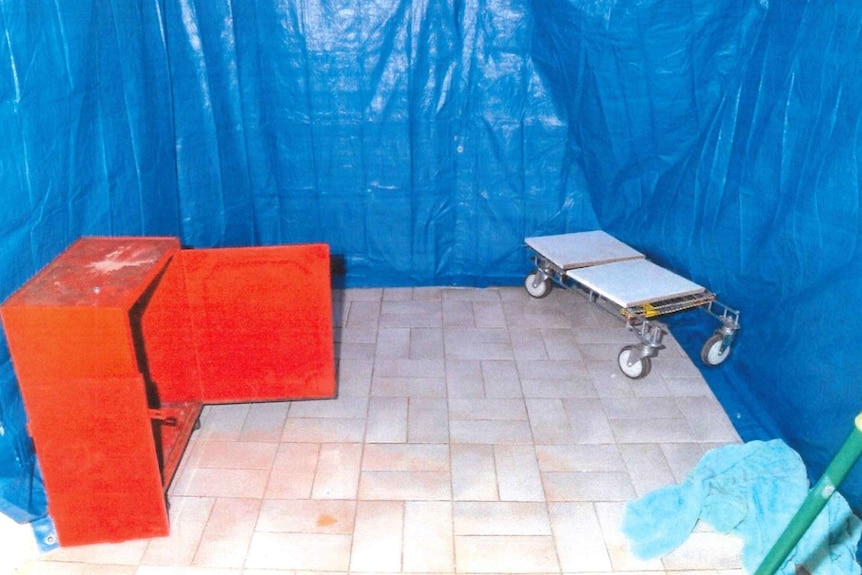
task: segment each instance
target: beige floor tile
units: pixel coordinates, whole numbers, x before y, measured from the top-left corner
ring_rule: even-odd
[[[456,569],[463,573],[551,573],[560,570],[553,538],[548,536],[463,536],[455,535]]]
[[[237,499],[216,499],[193,560],[193,566],[228,568],[239,568],[243,566],[248,548],[260,510],[261,499]]]
[[[297,418],[349,419],[362,419],[366,417],[368,406],[368,399],[364,397],[342,397],[335,399],[331,399],[311,401],[298,401],[291,404],[288,414],[288,421]]]
[[[453,443],[506,444],[532,444],[532,438],[531,429],[528,420],[498,420],[494,421],[484,420],[450,420],[450,438]]]
[[[119,543],[108,543],[58,548],[44,554],[39,558],[43,561],[106,565],[139,565],[146,551],[148,540],[136,540]]]
[[[409,401],[408,414],[408,443],[449,443],[449,429],[448,406],[445,398],[423,398],[411,397]]]
[[[401,571],[402,547],[404,524],[404,503],[399,501],[362,501],[357,505],[356,518],[356,527],[350,559],[350,568],[352,572],[397,572]]]
[[[545,496],[536,456],[535,449],[532,445],[494,445],[494,452],[499,496],[502,501],[544,501]]]
[[[448,471],[363,471],[359,491],[359,500],[408,500],[431,501],[443,501],[451,499],[451,479]]]
[[[449,471],[449,446],[445,444],[377,444],[371,443],[366,445],[362,463],[362,471]]]
[[[569,421],[575,442],[581,444],[600,444],[615,443],[615,436],[600,400],[588,398],[580,398],[572,399],[568,398],[563,400],[564,406],[569,417]]]
[[[688,357],[676,356],[672,354],[661,354],[656,362],[661,362],[660,372],[663,377],[702,377],[698,368]]]
[[[712,532],[695,530],[687,540],[678,548],[662,558],[661,561],[665,568],[673,571],[707,569],[726,570],[741,569],[742,540],[738,537],[731,535]]]
[[[490,398],[523,398],[520,379],[516,362],[509,360],[486,360],[480,362],[485,393],[485,397]]]
[[[375,358],[396,358],[405,359],[409,357],[410,341],[410,336],[411,330],[405,327],[393,328],[395,327],[377,329]]]
[[[252,537],[245,563],[246,569],[269,569],[346,572],[349,566],[352,536],[345,534],[319,534],[264,532],[255,532]]]
[[[438,377],[388,377],[374,376],[370,395],[379,397],[420,398],[446,398],[446,383],[444,378]]]
[[[407,439],[407,427],[408,399],[404,397],[371,397],[369,404],[365,441],[371,443],[381,443],[385,442],[398,443],[404,443]]]
[[[374,326],[368,326],[357,327],[335,326],[333,332],[333,338],[336,343],[350,343],[375,344],[378,340],[379,330]]]
[[[531,361],[518,361],[517,366],[522,380],[551,381],[559,383],[571,382],[589,379],[588,363],[579,358],[574,359],[549,359],[541,362]]]
[[[426,286],[416,287],[407,290],[395,289],[391,291],[401,292],[402,291],[409,291],[413,300],[415,301],[434,300],[432,301],[442,300],[444,297],[443,293],[445,288],[442,287]]]
[[[243,442],[278,442],[281,438],[290,402],[263,402],[251,404],[240,432],[239,440]]]
[[[547,507],[543,502],[509,502],[505,501],[483,502],[471,502],[454,502],[454,535],[551,535],[551,530]]]
[[[410,316],[434,314],[440,313],[442,309],[441,299],[429,299],[417,300],[413,299],[395,300],[391,300],[385,298],[381,305],[381,315],[402,316]]]
[[[565,501],[625,501],[635,498],[636,493],[627,472],[551,472],[542,474],[547,500],[556,502]]]
[[[534,442],[537,446],[553,444],[568,444],[574,441],[573,434],[565,408],[561,399],[557,398],[542,399],[538,398],[527,398],[525,402],[527,409]]]
[[[507,327],[502,302],[497,300],[492,300],[488,301],[472,301],[474,319],[476,328],[503,328]]]
[[[627,471],[626,463],[621,454],[619,447],[613,444],[579,444],[577,445],[537,445],[536,450],[539,468],[544,472],[623,472]]]
[[[492,445],[453,444],[450,449],[451,453],[451,465],[453,497],[455,501],[494,501],[499,500],[494,454]]]
[[[86,567],[95,565],[94,564],[76,563],[54,563],[36,559],[25,560],[21,565],[16,563],[14,572],[11,567],[6,569],[4,575],[82,575]],[[138,567],[132,566],[132,573]]]
[[[571,329],[574,333],[577,344],[617,344],[621,347],[632,343],[632,334],[625,329],[621,323],[609,328],[602,328],[594,326],[578,326]]]
[[[569,328],[549,328],[541,330],[541,334],[544,341],[544,346],[548,354],[549,360],[582,360],[582,356],[574,330]]]
[[[263,532],[281,532],[323,534],[331,534],[335,533],[348,534],[353,534],[356,506],[356,502],[352,500],[292,500],[279,499],[263,501],[255,530]]]
[[[194,435],[199,439],[234,441],[239,440],[248,413],[250,408],[250,404],[230,404],[226,405],[208,405],[203,408],[200,419],[201,427]]]
[[[646,417],[658,419],[678,419],[683,417],[683,413],[678,406],[675,398],[668,397],[647,398],[643,397],[631,398],[606,398],[601,401],[608,419],[641,419]]]
[[[363,301],[351,301],[349,305],[345,327],[365,327],[370,326],[376,328],[380,317],[380,302],[372,300]]]
[[[393,377],[397,378],[404,377],[410,378],[411,377],[444,378],[446,374],[445,369],[445,362],[441,359],[397,359],[381,358],[375,361],[375,376],[380,377]]]
[[[379,325],[383,328],[442,328],[442,310],[438,309],[435,311],[418,311],[414,313],[384,313],[380,315]],[[416,302],[402,302],[412,306]],[[434,302],[438,308],[441,307],[439,302]]]
[[[525,398],[564,399],[573,399],[594,398],[599,397],[591,380],[588,376],[574,375],[568,380],[542,378],[542,373],[534,377],[531,373],[530,377],[522,379],[521,386]]]
[[[197,444],[198,452],[197,466],[204,468],[235,469],[250,469],[267,470],[271,468],[278,447],[277,443],[237,441],[230,442],[226,441],[202,441]]]
[[[513,360],[514,357],[508,330],[500,328],[453,328],[445,329],[444,335],[446,358],[458,360]]]
[[[624,444],[619,446],[633,485],[638,496],[643,496],[650,492],[667,485],[676,483],[675,478],[662,450],[661,445],[655,444]]]
[[[531,362],[542,362],[550,359],[544,344],[544,340],[541,333],[541,329],[536,327],[525,329],[519,329],[517,337],[512,337],[512,346],[514,358],[518,361]]]
[[[142,566],[132,573],[135,575],[243,575],[243,570],[239,568],[198,567],[196,566],[176,567],[170,566]],[[112,572],[106,570],[105,575],[110,575]],[[91,575],[87,571],[84,575]]]
[[[585,571],[606,572],[611,570],[611,562],[606,548],[602,531],[594,506],[591,502],[562,502],[549,504],[550,519],[561,566],[564,572],[581,572]]]
[[[683,481],[688,474],[696,467],[706,451],[702,445],[697,443],[661,443],[661,448],[667,462],[674,476],[675,484]]]
[[[216,500],[211,498],[171,496],[170,501],[170,533],[168,537],[150,539],[145,553],[141,560],[141,564],[148,565],[191,565]]]
[[[337,362],[337,391],[339,397],[367,397],[370,393],[374,362],[373,358],[369,359],[342,359]]]
[[[470,301],[460,300],[451,300],[447,299],[442,302],[443,324],[444,327],[476,327],[473,315],[473,308]]]
[[[410,330],[409,351],[408,357],[412,359],[442,359],[444,356],[443,329],[439,327],[430,327],[426,328],[413,328]]]
[[[449,402],[449,416],[451,420],[464,420],[468,421],[487,420],[527,420],[527,413],[524,400],[520,398],[452,398]]]
[[[451,501],[434,502],[420,501],[407,501],[404,505],[403,556],[403,571],[409,573],[452,573],[454,569],[453,511]]]
[[[363,445],[353,443],[333,444],[326,443],[321,446],[312,492],[312,499],[356,499],[357,493]]]
[[[648,417],[641,418],[617,419],[608,419],[617,441],[622,444],[629,443],[679,443],[689,441],[699,441],[688,422],[684,418],[672,419],[668,418],[660,419],[655,419]]]
[[[713,400],[712,394],[702,377],[674,377],[662,375],[662,377],[665,382],[666,387],[670,395],[676,397],[705,397]]]
[[[343,299],[348,302],[361,301],[381,302],[385,288],[352,288],[350,289],[333,290],[339,292],[343,295]],[[405,290],[396,290],[399,291],[407,291]]]
[[[611,561],[611,565],[614,572],[638,572],[663,571],[664,567],[660,559],[641,560],[632,554],[627,538],[620,530],[625,502],[598,502],[594,504],[604,538],[607,551]]]
[[[684,397],[676,400],[685,418],[698,440],[702,442],[725,443],[735,443],[741,440],[730,422],[726,414],[715,400],[705,397]]]
[[[272,499],[287,499],[310,498],[317,467],[320,449],[320,444],[314,443],[281,443],[278,448],[267,482],[265,490],[265,498]]]
[[[347,419],[317,418],[289,418],[286,422],[282,436],[282,442],[304,442],[319,443],[362,442],[365,434],[366,420],[363,415],[363,418]]]
[[[673,396],[665,381],[664,377],[661,377],[661,369],[660,365],[655,364],[657,373],[660,377],[649,377],[639,380],[632,386],[632,390],[635,396],[639,398],[668,398]],[[659,358],[658,362],[662,361]]]
[[[339,342],[334,345],[334,354],[336,361],[347,360],[373,360],[375,352],[375,343],[370,343]]]
[[[632,337],[628,344],[612,343],[579,343],[579,349],[581,350],[583,359],[587,362],[592,361],[600,361],[605,362],[612,361],[616,361],[621,350],[624,345],[633,344],[637,343],[636,337]],[[638,382],[646,381],[648,379],[660,379],[660,376],[654,373],[650,374]]]
[[[171,536],[145,541],[61,549],[26,564],[20,572],[43,575],[363,575],[401,572],[413,575],[511,574],[741,575],[738,540],[699,527],[682,547],[664,558],[645,561],[634,558],[618,526],[625,503],[658,487],[682,481],[709,448],[740,441],[729,420],[691,361],[670,337],[648,378],[635,381],[622,376],[615,361],[620,348],[634,340],[621,322],[578,296],[559,289],[536,301],[519,287],[483,289],[397,288],[336,290],[334,297],[339,398],[331,400],[207,406],[171,488]]]
[[[171,494],[183,496],[210,497],[246,498],[260,498],[264,495],[269,475],[269,469],[235,469],[201,468],[190,467],[184,470],[175,481]]]
[[[95,564],[87,564],[84,568],[82,575],[136,575],[147,568],[142,567],[114,565],[108,564],[103,565]]]
[[[445,377],[447,385],[447,394],[450,399],[457,398],[479,398],[484,397],[484,377],[482,371],[482,362],[478,360],[461,360],[447,359],[445,363]]]
[[[644,380],[634,381],[624,376],[620,371],[616,359],[607,359],[605,360],[590,360],[585,362],[591,380],[597,392],[598,396],[603,398],[626,397],[636,397],[634,389],[634,385],[641,387],[645,384]]]

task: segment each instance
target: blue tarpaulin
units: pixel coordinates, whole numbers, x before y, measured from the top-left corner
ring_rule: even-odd
[[[857,387],[862,361],[855,344],[862,325],[854,305],[860,298],[860,115],[862,100],[862,5],[782,0],[372,0],[138,0],[7,0],[0,2],[0,184],[5,200],[0,215],[0,296],[6,297],[80,235],[177,235],[186,246],[203,247],[326,241],[342,264],[346,286],[507,285],[521,282],[530,265],[521,244],[526,236],[603,228],[660,263],[707,286],[743,314],[743,325],[730,361],[705,375],[745,440],[781,437],[802,455],[813,477],[823,470],[862,407]],[[24,520],[46,512],[9,354],[0,340],[0,510]],[[670,325],[693,356],[713,327],[706,317],[686,313]],[[843,493],[858,512],[862,507],[862,471],[847,479]]]

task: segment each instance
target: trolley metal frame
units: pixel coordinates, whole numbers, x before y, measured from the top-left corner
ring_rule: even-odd
[[[623,306],[613,301],[592,287],[588,286],[571,276],[578,275],[574,270],[607,265],[638,258],[645,259],[643,255],[630,248],[631,253],[617,255],[606,261],[571,265],[553,260],[528,243],[527,248],[533,252],[532,260],[537,268],[525,278],[524,287],[531,297],[540,298],[547,296],[555,285],[567,290],[579,293],[604,311],[624,321],[626,328],[637,336],[640,343],[623,347],[618,356],[618,364],[623,374],[632,379],[645,378],[651,368],[651,360],[665,347],[662,341],[669,328],[656,318],[698,308],[719,321],[720,326],[706,341],[701,350],[700,358],[708,366],[717,366],[724,362],[729,355],[737,332],[740,328],[740,312],[720,302],[714,293],[701,286],[702,291],[677,297],[660,297],[635,305]],[[687,281],[669,270],[661,269],[666,273]],[[570,234],[575,241],[580,234]],[[606,238],[619,242],[610,236]]]

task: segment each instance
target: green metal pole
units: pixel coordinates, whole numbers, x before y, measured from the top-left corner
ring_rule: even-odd
[[[853,429],[819,480],[812,489],[777,541],[766,556],[754,575],[773,575],[780,569],[787,557],[799,541],[856,462],[862,453],[862,412],[855,418]]]

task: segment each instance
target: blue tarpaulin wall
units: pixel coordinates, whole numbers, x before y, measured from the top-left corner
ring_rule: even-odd
[[[743,313],[743,327],[730,361],[705,375],[745,440],[782,437],[803,455],[813,477],[823,470],[861,409],[862,356],[856,343],[862,327],[855,305],[862,298],[860,236],[860,109],[862,105],[862,8],[850,3],[778,0],[463,0],[138,0],[7,0],[0,3],[0,191],[0,296],[6,297],[80,235],[177,235],[191,248],[325,241],[343,263],[346,286],[507,285],[520,282],[530,267],[521,243],[526,236],[602,228],[649,254],[653,259],[707,286]],[[0,510],[22,522],[46,515],[44,496],[8,351],[0,344]],[[714,326],[704,314],[684,314],[672,323],[674,333],[694,356]],[[853,472],[843,491],[858,512],[862,507],[862,472]]]

